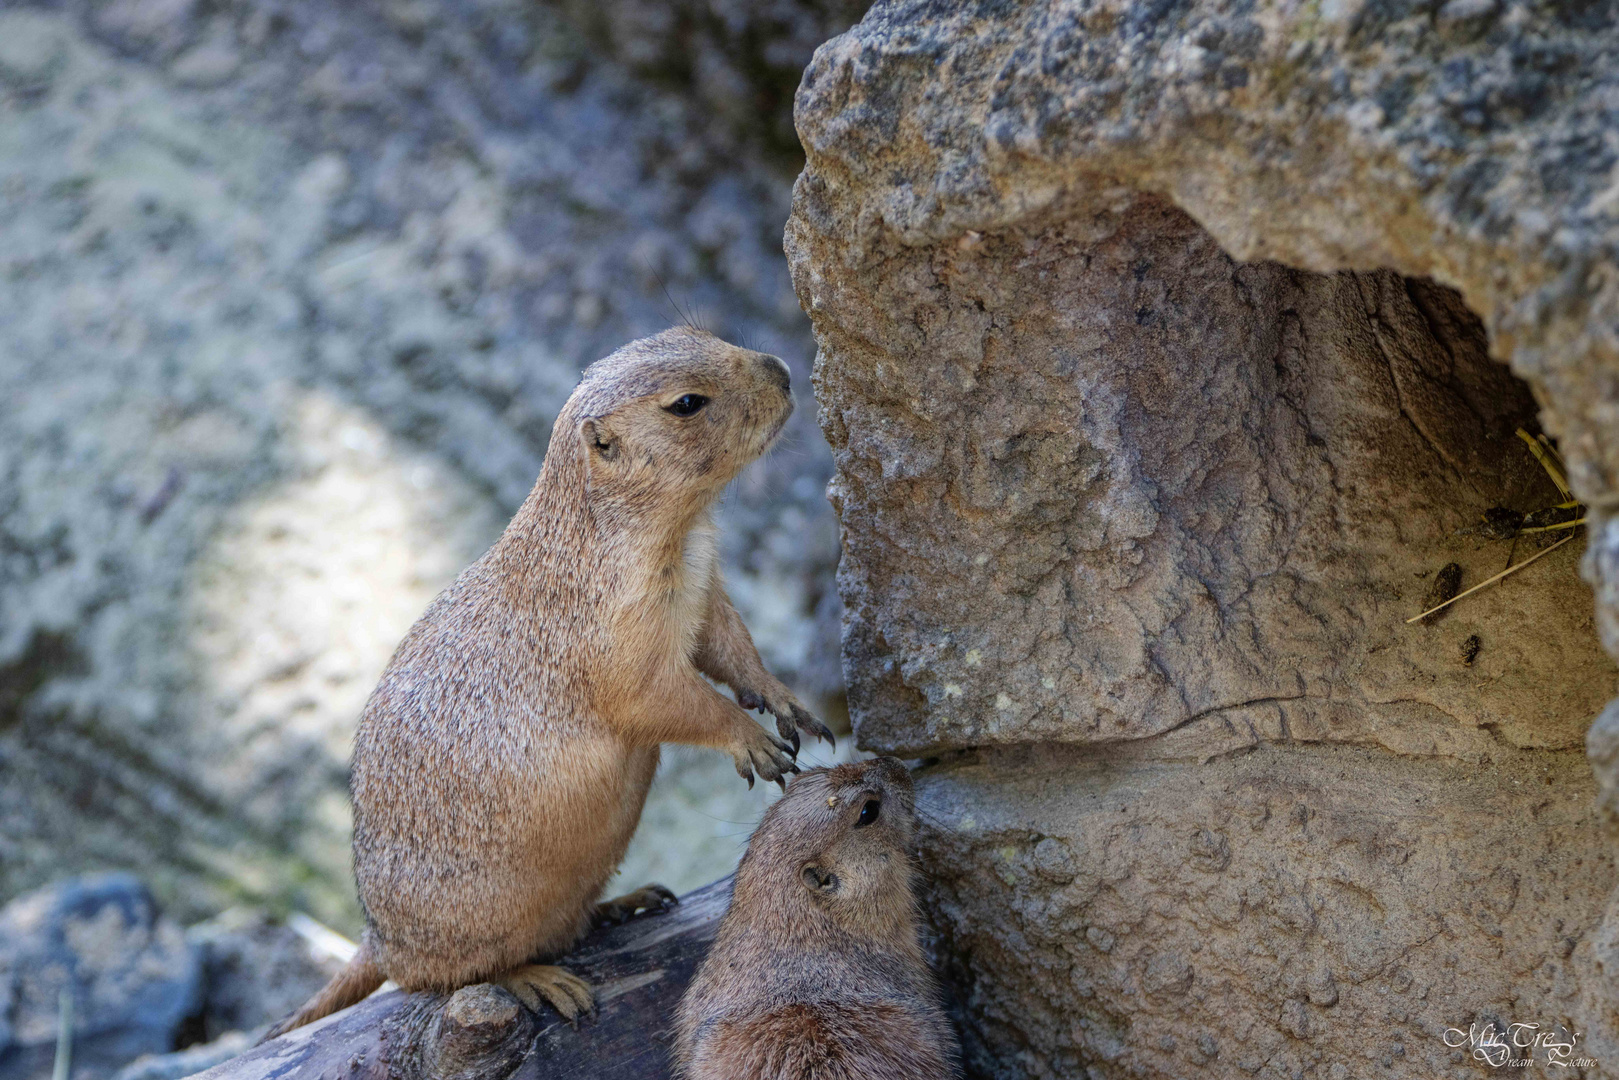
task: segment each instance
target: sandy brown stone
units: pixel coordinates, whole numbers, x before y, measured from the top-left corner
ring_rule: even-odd
[[[983,1075],[1100,1077],[1445,1075],[1460,1060],[1434,1042],[1436,1025],[1483,1017],[1572,1025],[1597,1058],[1610,1053],[1619,919],[1603,916],[1612,868],[1580,746],[1613,689],[1619,618],[1619,533],[1604,515],[1619,502],[1619,288],[1610,143],[1615,29],[1607,10],[1571,4],[1173,4],[883,5],[816,53],[796,103],[807,158],[788,231],[789,261],[820,346],[817,379],[844,538],[845,662],[857,735],[872,748],[942,757],[919,788],[942,822],[923,841],[972,1068]],[[1559,440],[1594,530],[1427,626],[1411,624],[1441,567],[1459,564],[1465,589],[1542,547],[1480,526],[1493,506],[1525,514],[1561,499],[1512,432],[1538,422]],[[1592,756],[1611,773],[1619,735],[1593,730]]]

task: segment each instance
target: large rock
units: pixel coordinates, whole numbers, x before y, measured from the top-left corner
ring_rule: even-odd
[[[553,417],[584,363],[679,318],[668,297],[718,330],[779,352],[794,366],[807,407],[810,342],[778,249],[790,183],[682,94],[645,88],[549,11],[519,0],[350,4],[110,0],[0,10],[0,324],[0,857],[0,899],[87,865],[137,867],[174,912],[199,916],[243,896],[306,907],[331,924],[358,929],[348,864],[345,771],[354,718],[393,646],[435,592],[487,544],[535,480]],[[809,696],[838,700],[834,525],[821,493],[830,465],[810,408],[803,407],[783,451],[744,475],[723,509],[732,592],[772,665]],[[697,788],[741,788],[723,755],[709,755]],[[713,879],[735,859],[694,862],[680,889]],[[756,815],[759,796],[722,816]]]
[[[977,1075],[1146,1077],[1477,1077],[1451,1029],[1518,1022],[1576,1031],[1579,1057],[1587,1056],[1576,952],[1591,922],[1593,903],[1616,883],[1607,840],[1593,822],[1586,763],[1577,752],[1513,754],[1481,767],[1441,757],[1397,757],[1366,748],[1269,746],[1196,769],[1134,753],[1086,754],[1067,749],[985,751],[921,774],[921,812],[933,821],[925,856],[944,965],[966,1006],[967,1057]]]
[[[982,1075],[1169,1077],[1241,1069],[1258,1076],[1436,1075],[1452,1061],[1442,1028],[1495,1020],[1572,1026],[1589,1048],[1612,1053],[1619,931],[1602,923],[1613,864],[1576,751],[1616,683],[1597,631],[1619,649],[1619,533],[1605,515],[1619,503],[1619,272],[1611,178],[1616,36],[1607,8],[1515,4],[1146,5],[1125,2],[956,7],[892,2],[819,50],[799,93],[796,119],[808,158],[788,230],[788,260],[821,349],[816,376],[844,536],[845,666],[857,734],[872,749],[941,756],[922,781],[925,860],[943,884],[931,904],[962,1002],[971,1070]],[[1480,519],[1493,506],[1528,512],[1560,499],[1513,430],[1539,422],[1561,442],[1577,494],[1594,508],[1586,568],[1599,588],[1596,612],[1577,572],[1587,533],[1429,625],[1408,625],[1451,562],[1467,587],[1548,546],[1556,534],[1493,540]],[[1332,1015],[1315,968],[1333,971],[1346,1021]],[[1481,835],[1543,854],[1472,853]],[[1597,734],[1591,749],[1619,762],[1619,736]],[[1388,1065],[1365,1056],[1389,1023]],[[1264,825],[1263,804],[1293,817]]]
[[[184,1023],[200,1010],[205,992],[200,954],[176,923],[160,915],[149,891],[132,876],[113,874],[71,880],[17,898],[0,911],[0,1079],[29,1080],[51,1076],[62,1024],[71,1026],[73,1075],[105,1076],[136,1055],[171,1051]]]
[[[1481,328],[1449,291],[1386,273],[1328,276],[1233,263],[1192,221],[1157,198],[1115,196],[1113,206],[1069,206],[1077,225],[1056,214],[944,251],[896,252],[868,277],[869,294],[844,286],[813,297],[839,306],[823,320],[822,410],[840,467],[834,493],[845,523],[846,657],[862,739],[905,753],[1028,741],[1099,742],[1163,735],[1176,752],[1210,754],[1276,737],[1379,743],[1402,752],[1487,756],[1494,744],[1573,747],[1613,688],[1613,667],[1593,633],[1574,548],[1554,552],[1532,573],[1470,601],[1432,627],[1408,626],[1441,566],[1458,561],[1464,585],[1488,578],[1531,544],[1482,537],[1474,527],[1489,506],[1534,510],[1561,498],[1514,430],[1534,417],[1529,392],[1487,356]],[[1479,636],[1477,662],[1464,663],[1463,643]]]
[[[286,925],[272,921],[257,909],[232,908],[210,920],[187,928],[186,937],[201,953],[206,991],[194,1036],[212,1043],[235,1033],[261,1033],[275,1022],[291,1014],[341,970],[344,961],[326,952],[317,953],[305,938]]]

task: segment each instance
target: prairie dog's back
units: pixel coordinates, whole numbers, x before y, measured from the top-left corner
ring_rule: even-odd
[[[739,868],[731,905],[714,945],[679,1007],[677,1055],[681,1075],[692,1080],[943,1080],[955,1076],[955,1037],[939,1005],[937,984],[920,949],[909,848],[916,829],[911,784],[903,765],[889,757],[803,774],[765,815]]]
[[[914,1006],[867,1000],[863,1002],[797,1002],[735,1020],[722,1020],[705,1033],[683,1075],[693,1080],[888,1080],[931,1080],[952,1076],[936,1026],[925,1022]]]
[[[456,855],[469,838],[453,834],[470,823],[506,821],[514,807],[493,788],[502,776],[522,784],[525,774],[544,767],[549,738],[577,725],[578,691],[568,692],[568,682],[578,682],[582,634],[560,615],[574,598],[558,594],[559,576],[530,573],[513,581],[510,542],[504,537],[433,602],[403,640],[364,709],[356,739],[351,788],[355,804],[357,853],[362,869],[367,863],[366,837],[378,827],[412,836],[416,853],[427,858]],[[479,802],[489,802],[497,813],[477,813]],[[499,762],[499,771],[480,770],[479,764]]]

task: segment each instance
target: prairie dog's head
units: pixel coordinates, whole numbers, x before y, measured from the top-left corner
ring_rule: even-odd
[[[803,773],[792,782],[784,796],[768,810],[750,842],[748,852],[738,872],[737,895],[752,902],[769,904],[768,890],[783,890],[787,907],[816,909],[847,932],[883,940],[911,934],[915,918],[910,850],[917,830],[913,785],[903,764],[894,758],[882,757]]]
[[[778,357],[733,346],[704,331],[682,326],[630,343],[588,367],[557,422],[550,450],[559,451],[559,440],[569,440],[584,462],[591,504],[596,509],[682,519],[707,506],[728,482],[771,446],[793,411],[789,369]]]

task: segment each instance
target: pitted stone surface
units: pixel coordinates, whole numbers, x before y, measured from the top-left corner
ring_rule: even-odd
[[[845,661],[856,733],[870,747],[940,757],[923,780],[924,862],[940,883],[930,900],[975,1076],[1470,1076],[1467,1055],[1437,1042],[1444,1028],[1485,1018],[1569,1026],[1592,1057],[1619,1061],[1619,916],[1607,904],[1613,865],[1579,747],[1613,691],[1619,639],[1613,509],[1619,505],[1619,202],[1613,195],[1619,38],[1610,8],[1552,3],[1051,2],[973,6],[885,2],[815,54],[794,114],[807,155],[788,229],[789,262],[820,347],[816,375],[844,540]],[[1594,521],[1576,540],[1428,625],[1411,625],[1442,566],[1460,564],[1463,589],[1544,548],[1548,537],[1492,541],[1477,526],[1492,505],[1525,510],[1559,500],[1513,431],[1538,422],[1558,439]],[[1609,805],[1619,753],[1611,711],[1589,740]]]
[[[857,27],[819,49],[798,97],[796,118],[809,158],[788,243],[799,251],[798,289],[807,309],[837,304],[834,267],[860,268],[907,249],[972,243],[972,235],[1028,221],[1065,202],[1091,203],[1110,188],[1166,193],[1238,259],[1272,259],[1321,272],[1389,268],[1454,286],[1487,327],[1493,353],[1542,388],[1546,422],[1569,457],[1574,489],[1601,514],[1619,504],[1619,297],[1619,189],[1614,183],[1619,28],[1609,7],[1560,1],[1438,5],[1417,0],[1334,4],[1182,2],[1157,5],[1106,1],[1018,5],[1015,9],[943,8],[923,2],[881,4]],[[1611,599],[1612,535],[1596,528],[1587,571],[1595,577],[1608,647],[1618,649]],[[835,227],[842,241],[817,248],[811,236]]]
[[[1326,276],[1231,260],[1192,220],[1155,197],[1104,192],[1108,201],[1048,209],[1029,223],[938,247],[904,248],[822,290],[807,253],[836,266],[845,233],[808,226],[815,207],[836,205],[806,182],[795,236],[824,354],[817,384],[839,471],[832,491],[845,527],[846,666],[861,737],[875,748],[908,753],[1027,741],[1100,742],[1164,735],[1164,753],[1204,756],[1265,740],[1374,742],[1403,753],[1487,757],[1495,743],[1572,748],[1614,688],[1614,668],[1597,641],[1573,546],[1554,552],[1519,579],[1472,598],[1432,626],[1411,626],[1437,569],[1456,560],[1470,586],[1536,549],[1528,540],[1488,540],[1476,527],[1492,505],[1532,511],[1562,498],[1513,431],[1535,417],[1529,392],[1487,354],[1482,328],[1450,291],[1385,272]],[[1474,665],[1462,663],[1462,643],[1475,634],[1484,643]]]
[[[1443,1033],[1489,1018],[1568,1027],[1581,1034],[1580,1057],[1589,1052],[1579,988],[1593,950],[1591,914],[1617,880],[1607,839],[1595,825],[1587,766],[1578,752],[1524,753],[1482,768],[1345,747],[1267,748],[1200,768],[1125,754],[1103,759],[1066,750],[984,752],[918,775],[940,961],[965,999],[969,1073],[987,1076],[1104,1077],[1477,1076],[1478,1062],[1456,1061]],[[1553,1071],[1539,1051],[1535,1070]]]

